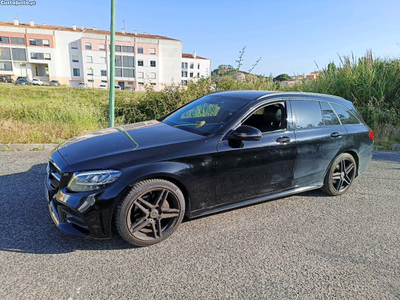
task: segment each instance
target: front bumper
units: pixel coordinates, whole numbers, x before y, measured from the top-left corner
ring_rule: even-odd
[[[111,237],[111,230],[112,218],[115,207],[119,201],[120,195],[124,194],[126,186],[114,181],[110,186],[94,192],[77,193],[71,192],[66,189],[66,183],[69,179],[61,178],[58,187],[54,179],[51,170],[45,180],[45,193],[51,218],[59,229],[68,234],[85,237],[90,237],[98,239],[106,239]]]

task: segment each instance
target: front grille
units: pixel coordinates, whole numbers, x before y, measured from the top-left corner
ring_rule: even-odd
[[[49,162],[47,168],[48,178],[50,182],[50,187],[54,190],[58,188],[60,184],[61,174],[61,173],[57,167],[51,162]]]

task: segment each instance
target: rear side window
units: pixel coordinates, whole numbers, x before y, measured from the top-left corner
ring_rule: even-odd
[[[324,101],[320,102],[323,116],[324,125],[328,126],[331,125],[340,125],[340,122],[336,114],[330,105],[326,102],[322,102]]]
[[[342,123],[342,124],[346,125],[351,124],[360,124],[359,120],[347,109],[346,110],[343,106],[333,103],[331,103],[332,106],[336,112]]]
[[[322,117],[322,114],[319,102],[317,101],[298,100],[291,102],[293,107],[296,123],[296,128],[299,129],[311,128],[316,127],[323,126],[324,124]]]

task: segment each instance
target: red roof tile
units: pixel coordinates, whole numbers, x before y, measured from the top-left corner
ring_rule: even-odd
[[[29,25],[31,24],[18,23],[20,24],[15,26],[13,22],[0,22],[0,26],[9,26],[27,28],[32,28],[43,29],[56,30],[65,31],[78,32],[82,32],[81,28],[77,27],[76,31],[71,27],[56,26],[48,25],[43,25],[35,24],[33,27]],[[134,33],[130,33],[126,32],[124,35],[122,32],[116,32],[116,35],[123,36],[128,36],[144,38],[156,39],[173,40],[178,40],[176,39],[171,38],[164,36],[155,35],[147,34],[140,34],[139,32],[136,36]],[[106,34],[106,35],[110,34],[110,32],[105,30],[95,30],[87,28],[86,27],[85,32],[89,33],[100,34]]]
[[[192,58],[192,59],[194,58],[192,54],[182,53],[182,58]],[[197,56],[196,56],[196,59],[208,59],[203,57]]]

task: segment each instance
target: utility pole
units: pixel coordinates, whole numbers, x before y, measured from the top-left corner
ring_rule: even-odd
[[[115,96],[115,23],[116,11],[115,13],[116,7],[116,0],[111,0],[111,15],[110,38],[110,78],[109,101],[109,127],[114,127],[114,116]]]

